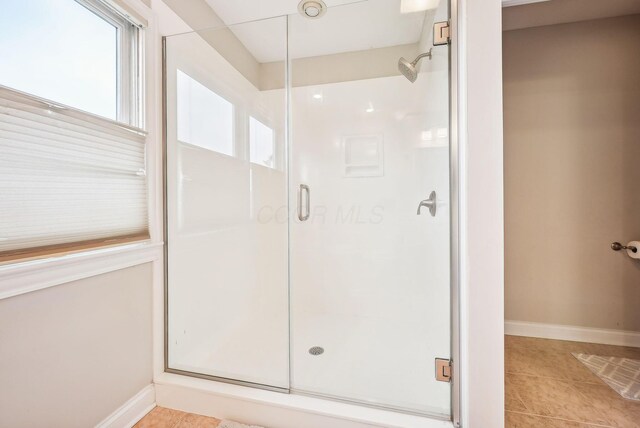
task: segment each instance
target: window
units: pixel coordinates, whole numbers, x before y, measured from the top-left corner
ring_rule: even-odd
[[[4,2],[0,16],[0,56],[2,63],[0,70],[0,84],[30,94],[111,119],[139,126],[137,87],[137,51],[138,27],[98,0],[22,0]]]
[[[202,84],[178,69],[177,74],[177,136],[179,141],[194,145],[230,156],[234,156],[234,108],[232,104]]]
[[[274,130],[253,117],[250,117],[249,125],[250,145],[250,159],[253,163],[273,168],[275,168],[275,141]]]
[[[134,241],[149,238],[145,150],[146,133],[139,128],[141,104],[138,73],[139,29],[114,10],[97,0],[25,0],[6,3],[0,15],[0,55],[3,59],[0,69],[0,263]]]

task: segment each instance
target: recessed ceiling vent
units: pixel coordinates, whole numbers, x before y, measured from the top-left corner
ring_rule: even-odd
[[[320,18],[321,16],[325,14],[327,8],[325,3],[321,0],[301,0],[298,6],[298,9],[301,15],[307,18],[314,19]]]

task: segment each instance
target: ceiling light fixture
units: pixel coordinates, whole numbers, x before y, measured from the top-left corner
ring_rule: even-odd
[[[327,7],[323,0],[302,0],[298,5],[298,10],[301,15],[307,18],[314,19],[319,18],[326,13]]]

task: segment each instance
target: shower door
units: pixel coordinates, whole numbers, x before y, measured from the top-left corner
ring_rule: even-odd
[[[435,380],[435,359],[450,357],[450,291],[449,116],[449,45],[433,46],[433,22],[448,20],[448,3],[442,0],[436,10],[401,11],[401,1],[371,0],[329,8],[325,15],[315,21],[296,14],[289,17],[289,44],[291,91],[290,197],[293,213],[290,228],[291,387],[293,391],[449,418],[451,395],[450,383]],[[398,61],[402,56],[410,61],[432,48],[432,56],[417,64],[418,77],[414,84],[398,72]],[[418,212],[418,204],[431,198]]]
[[[321,17],[312,20],[296,14],[170,36],[165,39],[166,165],[166,371],[280,391],[304,394],[450,419],[451,383],[436,380],[436,359],[449,360],[451,353],[449,147],[449,45],[433,46],[433,22],[448,21],[448,1],[335,0]],[[413,84],[397,67],[401,56],[409,62],[432,49],[415,67],[417,78]],[[411,78],[412,67],[403,70]]]
[[[289,344],[286,135],[286,90],[285,83],[287,18],[282,17],[176,35],[165,38],[166,154],[167,317],[165,362],[168,371],[286,391],[289,387]],[[261,67],[266,57],[256,57],[255,46],[245,45],[247,37],[268,48],[265,54],[272,60],[268,67]]]

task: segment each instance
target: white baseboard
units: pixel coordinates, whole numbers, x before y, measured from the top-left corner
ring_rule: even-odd
[[[519,321],[505,320],[505,334],[510,335],[562,340],[624,346],[640,347],[640,332],[606,329],[588,328],[575,326],[525,322]]]
[[[114,412],[97,425],[96,428],[130,428],[134,425],[156,406],[155,399],[155,386],[152,384],[144,388]]]

